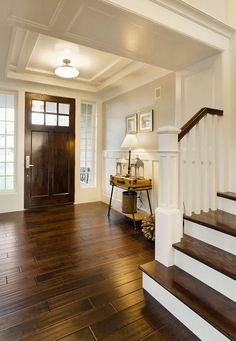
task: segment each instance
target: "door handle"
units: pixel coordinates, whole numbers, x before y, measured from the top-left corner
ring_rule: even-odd
[[[30,156],[26,156],[26,160],[25,165],[26,163],[26,169],[29,169],[30,167],[34,167],[34,165],[30,164]]]

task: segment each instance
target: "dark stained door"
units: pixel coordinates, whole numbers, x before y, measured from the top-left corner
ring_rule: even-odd
[[[74,99],[30,93],[26,93],[25,102],[25,208],[29,208],[54,205],[74,202],[74,181],[75,147],[75,101]]]

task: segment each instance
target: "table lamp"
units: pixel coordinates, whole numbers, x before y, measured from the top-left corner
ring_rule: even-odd
[[[132,148],[136,148],[138,146],[138,142],[137,138],[135,134],[126,134],[126,135],[121,145],[121,148],[129,148],[129,155],[128,168],[128,172],[127,177],[130,177],[131,173],[131,150]]]

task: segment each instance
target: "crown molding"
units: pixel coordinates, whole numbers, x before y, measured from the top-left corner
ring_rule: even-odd
[[[97,88],[95,86],[87,84],[88,83],[71,80],[57,79],[56,77],[52,76],[45,75],[39,74],[41,75],[34,75],[32,78],[32,73],[25,73],[21,74],[16,72],[13,70],[8,70],[6,75],[8,79],[12,79],[30,82],[41,84],[45,84],[53,86],[66,88],[76,90],[84,91],[88,92],[95,93],[97,92]]]
[[[151,2],[166,8],[174,12],[199,24],[203,25],[203,26],[212,30],[230,39],[235,30],[234,28],[221,21],[217,20],[217,19],[194,7],[188,4],[182,0],[148,0]]]

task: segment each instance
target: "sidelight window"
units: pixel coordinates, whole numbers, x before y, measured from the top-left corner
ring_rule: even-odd
[[[94,103],[83,102],[81,105],[80,130],[80,181],[83,186],[96,186],[96,123],[96,107]]]
[[[0,92],[0,192],[9,191],[13,191],[15,188],[15,93]]]

